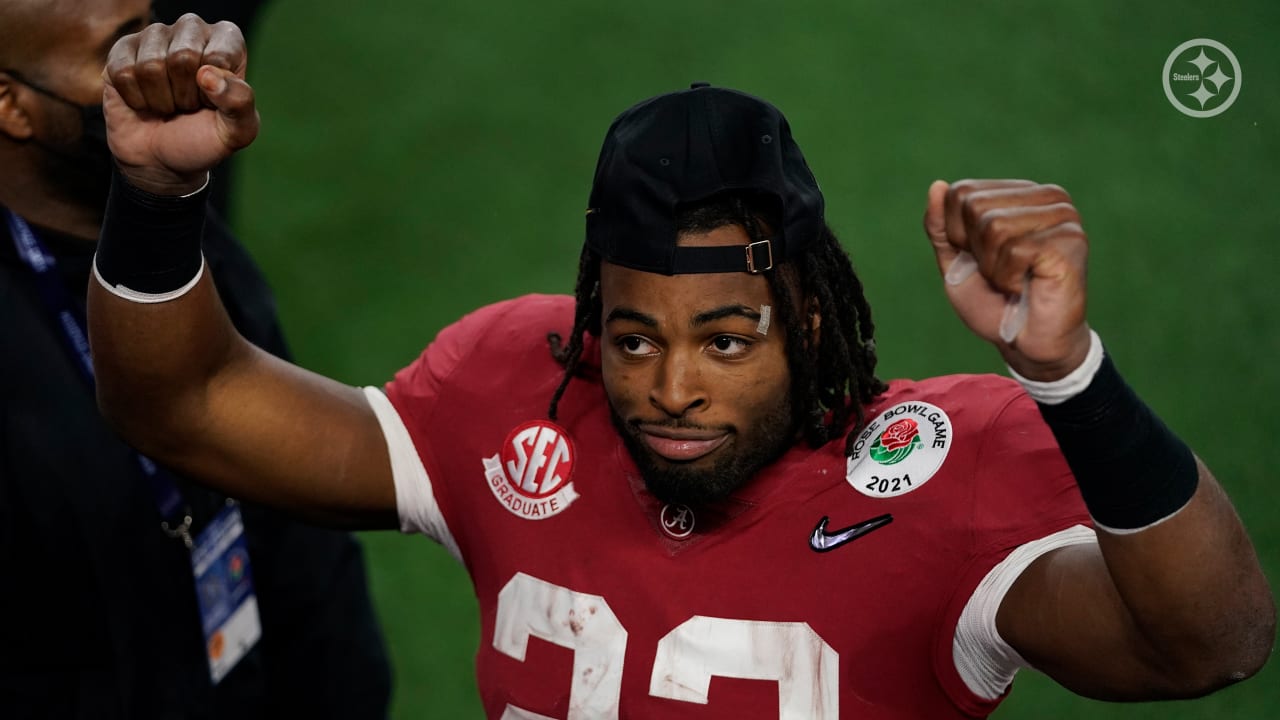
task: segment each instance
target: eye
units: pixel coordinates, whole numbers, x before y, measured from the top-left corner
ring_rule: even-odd
[[[653,354],[657,352],[657,348],[644,337],[636,335],[627,335],[617,340],[616,345],[625,355],[640,357]]]
[[[711,343],[711,347],[716,353],[726,356],[735,356],[740,355],[748,351],[752,344],[750,341],[734,336],[726,335],[719,335],[714,338]]]

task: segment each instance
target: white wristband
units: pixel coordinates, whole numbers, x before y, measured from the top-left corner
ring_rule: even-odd
[[[193,191],[176,197],[176,199],[185,199],[193,197],[204,191],[211,183],[211,171],[206,171],[206,178],[203,184],[197,189]]]
[[[95,254],[92,267],[93,276],[98,283],[111,294],[131,302],[146,304],[153,304],[171,301],[181,297],[186,294],[198,284],[205,271],[206,262],[203,257],[198,271],[186,284],[174,290],[162,293],[145,293],[131,289],[121,284],[113,286],[108,283],[98,271]]]
[[[1010,367],[1009,371],[1012,377],[1020,383],[1031,397],[1039,403],[1050,405],[1058,405],[1076,396],[1088,387],[1101,366],[1104,355],[1103,346],[1097,333],[1090,328],[1090,347],[1082,364],[1066,376],[1057,380],[1048,382],[1030,380],[1021,376]]]

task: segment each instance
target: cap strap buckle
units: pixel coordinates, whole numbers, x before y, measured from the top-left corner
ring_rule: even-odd
[[[752,242],[745,247],[745,251],[748,274],[758,274],[773,268],[773,258],[771,244],[769,239]],[[765,254],[763,267],[761,267],[756,255],[757,249],[762,247]]]

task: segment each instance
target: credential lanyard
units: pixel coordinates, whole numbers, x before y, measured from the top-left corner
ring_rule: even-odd
[[[211,681],[216,686],[255,645],[262,632],[242,518],[237,506],[230,504],[215,516],[196,539],[191,536],[191,512],[171,474],[134,449],[136,461],[149,482],[161,520],[161,528],[171,537],[182,540],[191,553],[193,575]],[[84,314],[70,295],[57,272],[56,260],[25,221],[7,208],[1,208],[20,259],[33,273],[41,298],[59,327],[64,344],[91,391],[97,386],[87,336]]]
[[[57,272],[57,261],[26,222],[7,208],[0,208],[4,215],[19,258],[32,272],[39,293],[47,309],[53,316],[65,348],[92,392],[96,385],[95,377],[83,313],[68,292]],[[144,455],[134,450],[136,461],[149,482],[165,533],[182,540],[189,547],[193,546],[190,533],[191,517],[180,491],[171,475]]]

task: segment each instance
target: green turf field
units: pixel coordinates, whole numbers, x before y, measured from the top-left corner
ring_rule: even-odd
[[[615,114],[637,100],[700,80],[745,89],[781,106],[826,193],[829,219],[854,257],[876,312],[883,377],[1000,370],[996,352],[968,335],[947,306],[920,223],[925,189],[933,178],[1016,176],[1058,182],[1072,192],[1092,241],[1090,318],[1133,385],[1208,461],[1235,499],[1274,583],[1280,580],[1280,540],[1275,469],[1280,463],[1280,324],[1275,284],[1280,276],[1280,5],[1272,0],[1220,2],[939,3],[927,10],[914,3],[668,2],[420,3],[276,0],[257,29],[251,64],[263,119],[263,135],[243,159],[236,224],[273,281],[290,338],[302,364],[351,383],[380,383],[415,356],[439,328],[481,304],[523,293],[570,291],[583,231],[583,212],[600,139]],[[464,573],[429,540],[367,534],[374,592],[396,665],[395,718],[480,718],[471,667],[478,636],[474,600]],[[1124,707],[1079,700],[1033,673],[1023,673],[998,718],[1280,718],[1280,661],[1253,680],[1202,702]],[[1186,39],[1215,38],[1235,51],[1244,76],[1235,106],[1211,120],[1185,117],[1166,101],[1160,79],[1167,54]]]

